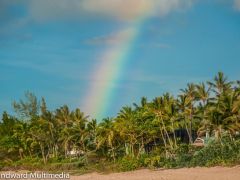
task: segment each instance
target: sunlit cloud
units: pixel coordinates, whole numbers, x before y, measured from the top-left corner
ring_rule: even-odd
[[[16,3],[25,5],[27,8],[28,16],[37,22],[41,22],[48,21],[54,19],[60,19],[69,18],[76,19],[97,18],[102,17],[113,18],[119,20],[134,20],[146,14],[150,16],[164,16],[172,12],[177,11],[184,11],[189,8],[195,3],[201,1],[195,0],[69,0],[28,0],[24,0],[20,1],[14,0],[0,0],[0,18],[2,17],[6,18],[11,15],[7,12],[7,7],[11,5],[15,5]],[[234,4],[234,8],[240,11],[240,0],[231,0],[230,3]],[[221,2],[224,0],[215,0]]]
[[[240,11],[240,0],[234,0],[234,7],[238,10]]]
[[[63,18],[69,16],[73,17],[80,18],[84,16],[94,16],[92,17],[106,16],[112,18],[116,18],[120,20],[132,20],[146,13],[153,16],[163,16],[173,11],[178,10],[182,10],[187,8],[191,6],[194,0],[100,0],[70,0],[72,1],[64,0],[42,0],[40,1],[34,0],[29,2],[29,11],[31,15],[35,20],[40,21],[46,20],[54,18]]]

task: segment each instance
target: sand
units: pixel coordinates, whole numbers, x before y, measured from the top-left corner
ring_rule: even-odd
[[[164,170],[166,169],[153,170],[143,169],[130,172],[118,173],[106,174],[92,173],[83,175],[75,176],[70,176],[70,180],[240,180],[240,166],[235,166],[237,167],[226,168],[228,167],[222,167],[200,168],[190,168],[174,169]],[[24,171],[12,172],[10,173],[24,173]],[[6,172],[0,172],[1,173],[8,173]]]
[[[96,173],[93,173],[80,176],[71,176],[71,180],[240,180],[240,166],[236,167],[229,168],[223,167],[201,168],[184,168],[180,169],[162,170],[147,170],[147,169],[132,171],[133,172],[118,173],[114,173],[105,175]]]

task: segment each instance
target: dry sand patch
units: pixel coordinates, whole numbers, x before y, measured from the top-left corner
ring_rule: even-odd
[[[93,173],[80,176],[71,176],[71,180],[240,180],[240,167],[234,167],[230,168],[224,167],[214,167],[210,168],[184,168],[180,169],[160,170],[147,170],[147,169],[132,171],[133,172],[116,173],[104,175],[103,174]]]

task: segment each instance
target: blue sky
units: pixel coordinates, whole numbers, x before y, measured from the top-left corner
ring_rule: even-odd
[[[211,80],[218,71],[222,71],[232,80],[240,79],[240,0],[204,0],[200,1],[190,0],[107,0],[75,0],[69,1],[65,0],[39,1],[33,0],[13,1],[0,0],[0,112],[5,110],[12,112],[11,102],[22,97],[27,90],[33,92],[39,97],[44,96],[51,110],[67,103],[72,108],[79,107],[84,110],[84,105],[83,101],[88,91],[94,69],[99,62],[99,56],[110,48],[116,40],[113,34],[128,26],[134,26],[135,21],[142,16],[146,16],[141,23],[138,36],[134,40],[119,78],[113,89],[114,96],[105,116],[114,116],[123,105],[130,105],[134,102],[138,102],[142,96],[146,96],[149,100],[167,91],[176,95],[180,88],[184,88],[187,82],[198,82]]]

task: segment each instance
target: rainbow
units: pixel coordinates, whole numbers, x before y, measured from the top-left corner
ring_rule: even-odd
[[[108,49],[105,53],[100,56],[99,62],[96,66],[93,71],[89,88],[86,96],[85,97],[84,106],[84,110],[91,115],[92,118],[97,118],[99,121],[102,118],[106,117],[107,112],[112,104],[112,100],[114,97],[114,86],[121,76],[125,66],[128,61],[128,57],[134,44],[136,41],[141,31],[141,27],[144,23],[145,16],[140,17],[135,23],[128,27],[123,29],[113,35],[114,43],[111,48]]]

